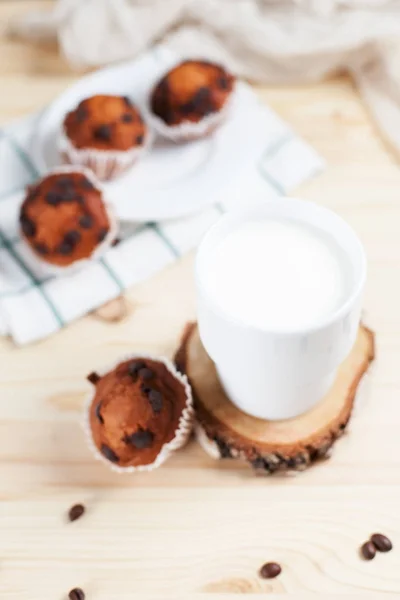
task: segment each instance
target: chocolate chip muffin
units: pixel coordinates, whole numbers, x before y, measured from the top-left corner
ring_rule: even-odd
[[[103,198],[103,194],[89,174],[79,170],[62,169],[45,177],[29,189],[20,211],[20,221],[21,235],[35,255],[35,256],[48,264],[63,268],[73,265],[84,259],[88,259],[110,244],[115,235],[115,225]]]
[[[185,125],[189,136],[202,135],[211,131],[220,123],[225,108],[234,88],[235,78],[221,66],[207,61],[191,60],[186,60],[175,67],[162,77],[155,87],[151,95],[150,102],[151,111],[161,122],[164,126],[161,131],[172,133],[173,129],[177,134],[179,126]]]
[[[96,95],[81,101],[76,108],[66,115],[63,125],[63,131],[60,143],[60,150],[66,161],[74,164],[78,164],[91,168],[100,179],[109,179],[118,175],[130,167],[137,159],[143,151],[148,141],[148,130],[139,110],[127,97],[107,95]]]
[[[143,357],[136,357],[124,361],[108,372],[102,375],[93,372],[88,378],[95,387],[88,410],[88,430],[96,452],[118,470],[149,470],[165,461],[171,452],[185,443],[191,430],[192,422],[192,402],[191,393],[186,378],[178,373],[170,362],[165,359]]]

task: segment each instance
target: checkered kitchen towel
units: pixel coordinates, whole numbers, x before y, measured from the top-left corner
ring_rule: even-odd
[[[81,271],[62,277],[44,277],[26,255],[18,234],[18,214],[25,187],[39,177],[28,148],[38,119],[35,115],[0,130],[0,334],[10,335],[17,344],[22,345],[51,335],[69,323],[116,297],[132,285],[152,275],[197,245],[204,233],[223,212],[259,197],[269,201],[277,198],[322,169],[323,162],[313,149],[298,137],[269,109],[265,108],[265,117],[269,125],[266,129],[265,149],[234,189],[226,189],[217,203],[197,215],[179,220],[145,224],[138,227],[122,224],[121,242],[107,252],[103,258],[92,263]]]

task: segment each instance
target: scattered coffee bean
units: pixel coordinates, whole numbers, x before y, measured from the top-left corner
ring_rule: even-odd
[[[34,222],[27,217],[22,215],[20,220],[21,226],[21,228],[23,232],[26,237],[32,237],[35,235],[36,231],[36,226]]]
[[[82,589],[78,588],[73,588],[69,593],[69,600],[85,600],[85,595]]]
[[[144,137],[143,135],[139,135],[137,136],[135,141],[137,145],[142,145],[144,141]]]
[[[77,230],[69,230],[64,236],[64,243],[74,246],[78,243],[79,243],[81,239],[81,235],[79,231]]]
[[[73,251],[73,246],[70,244],[66,242],[62,242],[58,247],[57,249],[59,253],[65,256],[66,256],[72,253]]]
[[[94,137],[99,140],[104,141],[109,141],[111,138],[112,133],[111,126],[109,125],[104,124],[99,126],[94,130]]]
[[[371,541],[367,541],[362,545],[360,550],[362,557],[366,560],[371,560],[375,557],[376,551],[376,549],[374,545]]]
[[[278,563],[272,562],[270,562],[263,565],[260,570],[260,576],[265,579],[269,579],[277,577],[281,572],[281,567]]]
[[[103,242],[106,237],[108,233],[108,229],[106,228],[102,228],[99,230],[98,237],[98,241],[99,243]]]
[[[152,444],[154,439],[154,435],[151,431],[147,430],[140,429],[129,436],[125,436],[124,441],[125,443],[133,445],[136,449],[144,449],[150,447]]]
[[[141,369],[145,368],[146,365],[145,365],[144,361],[140,360],[134,360],[129,363],[128,368],[128,372],[131,377],[136,378],[136,377]]]
[[[95,186],[94,186],[90,180],[85,177],[83,177],[81,181],[81,184],[83,188],[89,190],[94,189]]]
[[[393,549],[392,548],[393,546],[391,540],[386,536],[382,534],[376,533],[371,536],[370,540],[375,547],[379,552],[388,552]]]
[[[95,372],[91,372],[87,377],[87,380],[94,385],[102,378]]]
[[[134,118],[133,119],[133,114],[128,113],[124,113],[121,118],[122,122],[127,123],[133,122]]]
[[[111,462],[117,463],[119,460],[119,458],[112,449],[108,446],[104,444],[102,444],[101,448],[101,452],[105,458],[109,460]]]
[[[161,412],[162,406],[162,394],[158,391],[153,389],[152,388],[148,394],[147,393],[149,401],[154,412],[154,413],[158,413]]]
[[[123,100],[128,107],[132,107],[133,106],[132,102],[129,97],[125,96],[123,96]]]
[[[95,415],[98,420],[101,424],[104,424],[104,420],[100,412],[101,406],[101,402],[99,402],[96,406],[95,411]]]
[[[37,252],[42,255],[47,255],[49,252],[49,250],[47,246],[43,243],[42,243],[39,242],[34,244],[34,247]]]
[[[153,379],[155,375],[153,371],[150,369],[146,367],[142,368],[141,368],[138,373],[139,377],[145,381],[147,381]]]
[[[61,199],[59,194],[56,192],[51,191],[47,193],[45,197],[46,203],[52,206],[57,206],[60,202]]]
[[[87,214],[83,215],[79,218],[79,224],[82,228],[86,229],[90,229],[93,226],[94,222],[93,218],[91,215]]]
[[[83,515],[85,511],[85,507],[81,504],[76,504],[71,507],[68,513],[69,520],[72,522],[77,520],[78,519]]]

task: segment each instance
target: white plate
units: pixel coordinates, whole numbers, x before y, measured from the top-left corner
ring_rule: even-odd
[[[250,88],[244,84],[239,83],[228,119],[213,135],[200,140],[177,145],[157,137],[148,154],[134,165],[132,169],[121,177],[105,184],[109,199],[114,204],[117,215],[120,219],[138,222],[158,221],[186,216],[199,211],[218,200],[225,186],[238,176],[244,167],[259,157],[266,144],[266,138],[262,128],[263,112]],[[33,159],[42,174],[62,163],[57,147],[57,139],[65,114],[73,108],[84,98],[97,93],[106,93],[127,95],[142,108],[145,104],[150,90],[159,76],[180,59],[167,48],[159,47],[135,60],[102,70],[87,76],[71,87],[52,104],[39,121],[33,142]]]

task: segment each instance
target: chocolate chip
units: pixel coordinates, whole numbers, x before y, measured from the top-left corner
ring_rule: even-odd
[[[205,116],[214,111],[214,109],[212,105],[211,98],[210,90],[206,87],[200,87],[192,99],[193,106],[195,111],[203,116]]]
[[[75,521],[81,517],[84,513],[85,511],[85,507],[81,504],[76,504],[71,507],[68,514],[69,519],[71,522]]]
[[[77,109],[75,115],[76,115],[76,119],[78,122],[82,122],[86,120],[87,119],[89,115],[88,111],[84,106],[80,105]]]
[[[109,141],[111,138],[112,133],[111,126],[106,124],[105,124],[98,126],[94,131],[94,137],[99,140],[104,141]]]
[[[136,377],[141,369],[145,368],[146,365],[145,365],[144,361],[140,360],[134,360],[129,363],[128,368],[128,372],[131,377],[136,378]]]
[[[127,96],[123,96],[123,100],[128,107],[132,107],[133,105],[133,104],[129,97]]]
[[[109,460],[111,462],[117,463],[119,460],[119,458],[112,449],[108,446],[104,444],[102,444],[101,448],[101,452],[105,458]]]
[[[153,379],[155,375],[153,371],[150,369],[146,367],[142,368],[141,368],[138,373],[139,377],[145,381],[147,381]]]
[[[57,250],[59,253],[65,256],[66,256],[72,253],[73,251],[73,246],[70,244],[66,242],[62,242],[58,247]]]
[[[272,562],[270,562],[263,565],[260,570],[260,576],[265,579],[269,579],[277,577],[281,572],[282,571],[281,567],[278,563]]]
[[[59,194],[56,192],[51,191],[47,193],[45,197],[46,203],[52,206],[57,206],[60,202],[61,198]]]
[[[391,540],[386,536],[382,534],[376,533],[371,536],[370,540],[378,551],[381,552],[387,552],[391,550],[393,546]]]
[[[121,118],[122,122],[127,123],[133,122],[134,119],[133,115],[129,113],[124,113]]]
[[[64,243],[74,246],[81,241],[81,233],[77,230],[69,230],[64,236]]]
[[[138,429],[136,432],[128,436],[125,436],[123,441],[128,444],[132,445],[138,449],[144,449],[149,447],[152,445],[154,438],[154,434],[148,430]]]
[[[93,226],[94,222],[93,218],[91,215],[87,214],[80,216],[79,220],[79,224],[82,228],[86,229],[90,229]]]
[[[229,81],[228,79],[224,74],[217,79],[217,84],[220,89],[225,90],[229,89]]]
[[[376,551],[376,549],[374,545],[371,541],[367,541],[361,546],[360,550],[362,557],[366,560],[371,560],[375,557]]]
[[[36,231],[36,226],[34,222],[27,217],[23,215],[20,217],[21,228],[23,232],[26,237],[32,237],[35,235]]]
[[[106,237],[108,233],[108,229],[106,228],[102,228],[99,230],[98,237],[98,242],[103,242]]]
[[[99,402],[96,406],[95,411],[95,415],[98,420],[101,424],[104,424],[104,420],[100,412],[101,406],[101,402]]]
[[[138,145],[142,145],[144,141],[144,136],[142,135],[138,135],[136,138],[135,143]]]
[[[89,190],[94,189],[95,186],[93,184],[90,180],[85,177],[83,177],[81,181],[81,186],[85,189]]]
[[[78,588],[73,588],[69,593],[69,600],[85,600],[85,594],[82,589]]]
[[[64,202],[69,202],[75,200],[76,197],[75,192],[72,188],[65,188],[59,192],[59,199]]]
[[[162,406],[162,395],[159,391],[152,389],[151,389],[147,395],[152,408],[155,414],[161,412]]]
[[[94,385],[96,385],[96,384],[101,378],[96,372],[92,372],[87,376],[87,380]]]
[[[49,252],[49,250],[47,246],[43,243],[42,243],[39,242],[34,244],[34,247],[37,252],[42,255],[47,255]]]

